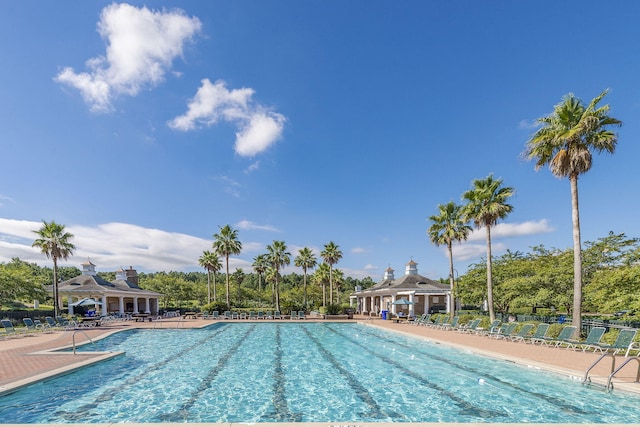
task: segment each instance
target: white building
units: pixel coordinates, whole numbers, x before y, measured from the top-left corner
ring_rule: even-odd
[[[140,313],[157,314],[159,307],[159,299],[163,294],[139,288],[137,272],[131,267],[126,270],[117,270],[116,275],[116,280],[112,282],[105,280],[96,273],[95,265],[88,259],[82,266],[82,274],[78,276],[60,283],[58,287],[58,293],[60,300],[67,298],[69,313],[73,314],[73,303],[85,298],[92,298],[100,302],[102,315],[106,315],[110,313],[131,313],[135,314]]]
[[[411,260],[405,265],[405,274],[397,280],[394,276],[394,270],[389,267],[385,271],[383,280],[370,288],[357,291],[350,298],[355,301],[356,312],[377,316],[384,310],[396,314],[400,311],[417,316],[422,314],[442,311],[449,312],[451,308],[449,303],[451,291],[450,285],[441,283],[425,277],[418,274],[417,263]],[[392,304],[402,298],[409,300],[413,304],[405,305],[396,305]]]

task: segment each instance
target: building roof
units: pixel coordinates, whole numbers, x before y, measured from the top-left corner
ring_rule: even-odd
[[[363,290],[356,294],[376,293],[376,294],[388,291],[395,293],[404,291],[422,293],[440,293],[450,291],[450,285],[430,279],[417,273],[417,263],[412,260],[405,265],[409,268],[405,269],[405,274],[397,278],[387,278],[369,288]],[[391,270],[390,266],[387,270]]]
[[[151,296],[158,296],[162,294],[141,289],[132,282],[124,280],[117,280],[110,282],[97,275],[83,274],[62,282],[58,285],[58,292],[62,294],[69,293],[92,293],[100,295],[112,295],[126,293]]]

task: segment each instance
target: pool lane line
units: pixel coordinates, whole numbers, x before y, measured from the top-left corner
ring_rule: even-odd
[[[255,324],[249,327],[242,337],[239,338],[236,342],[223,356],[218,359],[217,365],[210,369],[199,385],[191,394],[188,399],[180,408],[173,412],[158,415],[162,422],[186,422],[189,418],[189,410],[197,401],[200,396],[205,392],[209,390],[213,381],[234,355],[238,353],[238,350],[243,343],[256,329]]]
[[[315,344],[322,354],[346,380],[348,384],[354,391],[361,401],[367,405],[370,412],[366,416],[374,419],[385,420],[398,418],[400,415],[392,411],[388,414],[383,411],[365,386],[335,358],[331,352],[326,349],[318,339],[309,332],[305,324],[302,329],[313,343]]]
[[[210,341],[214,337],[218,335],[230,326],[227,325],[213,330],[213,332],[204,337],[193,345],[187,347],[175,354],[171,354],[163,360],[153,364],[136,376],[128,378],[121,384],[109,387],[96,396],[91,403],[87,403],[77,408],[74,412],[64,411],[60,410],[55,412],[55,416],[60,416],[66,420],[70,420],[83,419],[87,415],[84,413],[97,407],[100,402],[111,400],[113,395],[122,391],[123,388],[136,385],[141,380],[148,376],[150,372],[157,371],[172,361],[188,353]]]
[[[542,400],[546,403],[554,405],[564,412],[573,413],[578,415],[591,414],[597,414],[597,413],[571,404],[571,403],[564,401],[559,397],[553,400],[549,400],[544,394],[536,392],[498,377],[486,372],[482,372],[454,362],[446,358],[421,351],[402,343],[398,341],[393,341],[396,345],[412,351],[414,355],[419,354],[428,358],[437,360],[454,367],[460,370],[473,373],[475,375],[470,379],[477,378],[483,379],[486,383],[487,379],[491,380],[490,385],[497,387],[496,384],[511,388],[518,392],[526,394],[538,399]],[[367,331],[365,333],[377,339],[387,339],[387,337]]]
[[[286,392],[286,376],[283,367],[282,359],[283,355],[281,333],[281,325],[276,325],[275,340],[275,345],[272,394],[272,401],[274,412],[261,415],[262,422],[301,422],[304,415],[297,413],[291,413],[288,407]]]
[[[476,406],[437,384],[430,381],[418,373],[412,371],[388,356],[378,353],[365,346],[348,336],[337,330],[332,326],[325,324],[325,327],[366,352],[373,355],[378,358],[402,371],[407,376],[409,376],[422,382],[428,386],[444,395],[459,406],[461,415],[473,416],[485,419],[499,417],[506,417],[507,414],[499,411],[489,410]]]

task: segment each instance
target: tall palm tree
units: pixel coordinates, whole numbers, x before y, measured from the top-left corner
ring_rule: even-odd
[[[337,262],[341,259],[343,255],[338,246],[332,241],[324,245],[324,249],[320,254],[326,264],[328,264],[330,268],[329,273],[329,283],[330,297],[329,299],[332,303],[333,299],[333,272],[333,265],[338,263]]]
[[[261,292],[262,285],[261,282],[262,276],[265,272],[268,266],[267,255],[261,254],[254,257],[254,261],[252,265],[254,271],[258,274],[259,282],[258,287],[258,291]]]
[[[491,243],[491,227],[497,224],[498,220],[503,219],[513,210],[513,206],[507,203],[507,200],[514,195],[514,189],[511,187],[502,187],[503,180],[495,178],[490,174],[486,179],[477,179],[472,182],[472,188],[463,194],[463,198],[468,202],[462,209],[463,219],[466,221],[473,221],[476,228],[485,227],[486,231],[487,249],[487,300],[491,323],[495,318],[493,301]]]
[[[340,304],[340,290],[344,284],[345,280],[343,271],[339,269],[335,269],[334,271],[333,269],[333,282],[336,292],[336,298],[335,302],[336,304]]]
[[[210,286],[211,278],[212,271],[214,275],[214,301],[216,300],[215,279],[215,274],[219,271],[221,267],[221,263],[217,254],[211,251],[205,250],[202,255],[199,259],[199,265],[203,267],[207,272],[207,292],[208,304],[212,303],[211,302],[211,284]]]
[[[242,245],[238,238],[238,230],[233,228],[228,224],[220,228],[220,232],[213,235],[214,238],[213,247],[218,255],[225,257],[226,263],[226,303],[229,310],[231,306],[230,301],[229,261],[229,257],[232,255],[237,255],[241,253]]]
[[[561,102],[554,107],[554,111],[548,116],[536,120],[541,126],[526,144],[525,155],[528,159],[535,159],[536,171],[548,164],[553,175],[569,179],[571,191],[574,259],[574,287],[572,325],[580,331],[582,308],[582,262],[578,194],[578,177],[592,168],[592,152],[602,153],[603,152],[614,153],[618,139],[617,134],[609,130],[613,126],[618,127],[622,125],[621,121],[608,115],[610,109],[609,105],[597,106],[609,90],[605,90],[585,107],[582,101],[570,93],[564,96]]]
[[[330,276],[330,267],[327,263],[323,263],[319,264],[318,268],[315,272],[313,278],[316,284],[322,285],[323,306],[326,306],[326,286],[329,282]]]
[[[281,268],[290,264],[291,253],[287,252],[287,247],[284,241],[278,241],[274,240],[272,244],[267,246],[268,258],[271,266],[275,271],[275,285],[274,289],[275,297],[275,310],[280,312],[279,287],[278,280],[280,267]]]
[[[57,224],[55,221],[47,222],[43,220],[43,224],[39,230],[33,230],[39,237],[33,242],[32,247],[37,247],[49,258],[53,259],[53,285],[54,315],[57,316],[60,314],[58,289],[58,268],[57,263],[59,259],[67,260],[69,256],[73,255],[73,251],[75,247],[70,241],[74,236],[70,233],[65,231],[65,225]]]
[[[295,266],[303,268],[304,273],[303,286],[303,294],[304,306],[306,310],[308,304],[307,293],[307,273],[308,269],[313,269],[317,264],[317,260],[311,249],[307,247],[305,247],[299,250],[299,255],[295,258],[294,262]]]
[[[437,246],[446,245],[449,257],[449,268],[450,272],[449,277],[451,289],[450,302],[450,321],[452,321],[455,314],[455,303],[456,293],[454,275],[454,269],[452,247],[454,241],[460,242],[467,239],[472,228],[467,225],[462,214],[462,207],[451,201],[444,205],[438,205],[439,213],[428,218],[432,225],[428,228],[427,233],[432,243]]]

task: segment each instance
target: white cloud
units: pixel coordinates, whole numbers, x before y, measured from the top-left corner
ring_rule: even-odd
[[[541,125],[536,121],[538,120],[528,120],[524,119],[520,121],[518,125],[518,129],[525,130],[532,130],[537,128]]]
[[[136,225],[120,223],[107,223],[94,227],[78,225],[65,226],[65,230],[75,235],[71,241],[76,247],[74,255],[66,261],[62,261],[59,265],[78,266],[89,257],[97,266],[99,271],[113,271],[122,266],[133,266],[142,271],[178,271],[198,268],[198,259],[203,251],[211,248],[212,241],[184,234],[142,227]],[[30,247],[37,236],[33,231],[41,228],[42,222],[16,220],[0,218],[0,262],[8,262],[14,257],[41,265],[51,265],[51,261],[36,248]],[[232,261],[233,268],[244,267],[246,262],[238,259]]]
[[[182,10],[162,11],[152,11],[145,7],[137,8],[126,3],[118,4],[114,3],[104,8],[97,26],[99,33],[106,43],[106,56],[100,56],[89,59],[85,64],[90,71],[77,73],[70,67],[66,67],[55,77],[56,81],[78,89],[93,112],[110,112],[113,97],[120,95],[136,96],[143,88],[155,86],[164,80],[165,74],[171,69],[173,60],[182,55],[184,44],[200,31],[202,25],[199,19],[187,17]]]
[[[259,225],[251,221],[245,220],[240,220],[236,225],[237,229],[246,230],[257,230],[275,232],[280,232],[276,227],[269,225]]]
[[[13,201],[10,197],[0,194],[0,207],[2,207],[6,201],[10,202],[14,202]]]
[[[260,165],[260,161],[256,161],[250,165],[249,166],[246,170],[245,172],[248,173],[250,173],[254,171],[259,169]]]
[[[351,253],[358,254],[366,253],[368,251],[364,248],[359,247],[355,247],[351,249]]]
[[[208,79],[202,79],[201,85],[196,94],[188,104],[187,112],[183,115],[179,116],[168,122],[170,128],[181,131],[189,131],[204,126],[212,126],[220,121],[231,122],[240,129],[236,134],[235,151],[239,156],[250,157],[266,150],[281,137],[286,118],[282,115],[272,111],[263,106],[254,104],[251,99],[254,93],[253,89],[245,88],[228,90],[224,81],[219,80],[213,83]]]
[[[493,238],[522,236],[544,233],[548,233],[554,231],[554,228],[549,225],[548,220],[543,219],[538,221],[529,221],[517,224],[511,223],[500,223],[491,228],[491,237]],[[483,227],[478,229],[474,229],[469,236],[468,241],[473,241],[486,240],[486,228]]]

